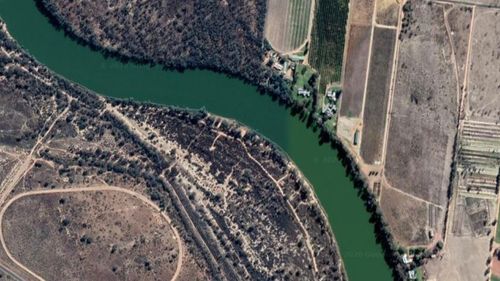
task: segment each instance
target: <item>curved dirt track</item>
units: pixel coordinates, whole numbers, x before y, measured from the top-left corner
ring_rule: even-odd
[[[172,225],[171,220],[164,211],[163,213],[160,208],[146,197],[136,192],[122,188],[113,186],[101,185],[97,186],[87,187],[78,187],[67,189],[63,189],[41,190],[22,193],[15,196],[8,201],[0,212],[0,241],[4,250],[7,255],[17,266],[31,275],[38,280],[45,280],[15,259],[9,251],[7,247],[4,239],[2,225],[3,227],[3,219],[5,212],[12,203],[21,198],[33,195],[43,194],[60,193],[104,191],[116,191],[128,194],[138,199],[154,209],[154,210],[159,212],[164,219],[169,223],[174,234],[179,252],[178,262],[174,274],[171,279],[171,281],[175,281],[179,276],[182,269],[183,255],[184,251],[180,236],[177,230]]]

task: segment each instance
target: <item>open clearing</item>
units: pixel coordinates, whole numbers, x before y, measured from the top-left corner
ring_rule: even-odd
[[[87,280],[170,280],[174,275],[178,263],[179,251],[173,229],[155,206],[146,203],[137,197],[121,191],[105,189],[101,191],[74,191],[56,190],[43,191],[39,193],[26,193],[13,199],[6,208],[2,217],[2,232],[6,248],[17,261],[44,279],[49,280]]]
[[[399,1],[397,0],[377,0],[376,7],[376,22],[379,24],[390,26],[396,26],[398,22],[399,5]]]
[[[449,237],[443,252],[445,253],[442,259],[434,259],[433,262],[426,265],[426,269],[429,280],[450,281],[470,281],[487,280],[487,276],[484,275],[487,268],[485,253],[489,254],[489,241],[488,237],[482,237],[478,238],[474,237]]]
[[[491,230],[491,223],[496,217],[496,213],[495,200],[486,199],[463,196],[458,196],[452,218],[453,222],[451,231],[448,232],[442,258],[438,259],[434,259],[425,266],[427,272],[430,280],[449,281],[465,281],[488,280],[485,273],[489,264],[487,260],[490,255],[490,236],[486,234]]]
[[[458,79],[462,88],[464,86],[465,76],[465,70],[467,61],[467,57],[469,38],[471,30],[472,8],[466,7],[454,6],[447,11],[446,14],[451,33],[451,37],[454,51],[457,65]]]
[[[474,33],[473,31],[471,58],[472,63],[470,67],[469,80],[469,101],[468,108],[471,118],[478,121],[483,121],[496,123],[500,123],[500,97],[499,93],[500,83],[500,10],[476,8],[474,20]]]
[[[268,6],[265,25],[265,37],[278,52],[286,53],[295,50],[304,44],[307,38],[309,29],[312,4],[313,0],[268,0]]]
[[[428,218],[428,205],[427,203],[415,200],[411,197],[391,188],[384,187],[380,203],[386,220],[396,240],[404,246],[409,245],[422,245],[428,242],[426,233]],[[403,211],[400,206],[404,206]]]
[[[366,163],[371,164],[381,161],[382,157],[382,150],[388,103],[389,90],[390,86],[393,62],[394,49],[396,37],[396,30],[390,29],[384,29],[375,27],[374,32],[373,44],[372,48],[377,51],[372,52],[372,57],[370,63],[370,67],[363,118],[363,132],[361,146],[361,155]]]
[[[404,16],[416,21],[403,35],[400,45],[399,62],[392,108],[387,148],[385,175],[392,186],[438,205],[445,205],[451,161],[452,147],[456,130],[457,118],[457,88],[453,65],[451,61],[451,48],[448,43],[444,21],[442,8],[435,5],[431,6],[417,1],[408,2],[413,8],[413,13]]]
[[[349,24],[371,25],[373,16],[373,11],[375,3],[375,0],[354,0],[350,1]]]
[[[340,116],[345,117],[360,117],[362,109],[364,92],[368,61],[370,42],[371,26],[351,25],[349,31],[349,39],[347,48],[345,72],[344,78],[343,91],[340,109]]]

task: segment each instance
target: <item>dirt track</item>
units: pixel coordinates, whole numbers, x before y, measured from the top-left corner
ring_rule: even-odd
[[[77,192],[100,191],[119,191],[131,195],[145,203],[160,213],[163,218],[170,224],[176,240],[179,251],[179,256],[176,269],[171,281],[175,281],[178,277],[182,269],[182,265],[184,252],[184,247],[182,244],[181,238],[178,232],[171,224],[171,220],[166,213],[161,211],[159,207],[144,196],[140,194],[120,187],[109,186],[101,185],[103,186],[83,187],[77,187],[69,189],[63,189],[41,190],[22,193],[10,199],[0,212],[0,241],[4,250],[10,259],[18,266],[39,280],[44,280],[44,279],[15,259],[11,254],[8,249],[4,239],[2,225],[3,227],[3,219],[5,212],[13,202],[23,197],[40,194],[62,193]]]

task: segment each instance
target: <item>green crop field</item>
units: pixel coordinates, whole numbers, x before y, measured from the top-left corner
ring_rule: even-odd
[[[340,81],[342,67],[345,38],[348,10],[348,0],[317,0],[314,22],[311,37],[310,55],[309,59],[310,63],[320,74],[320,93],[324,92],[328,83]]]

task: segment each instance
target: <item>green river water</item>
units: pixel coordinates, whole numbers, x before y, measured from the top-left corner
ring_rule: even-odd
[[[253,86],[247,85],[237,79],[229,78],[224,75],[206,71],[187,71],[183,73],[164,71],[159,68],[120,62],[114,59],[107,59],[99,53],[78,44],[53,27],[46,18],[37,9],[33,0],[0,0],[0,16],[5,21],[12,36],[39,61],[57,73],[69,79],[103,95],[191,108],[205,108],[211,113],[235,119],[258,131],[277,144],[286,151],[313,185],[323,207],[326,211],[341,253],[350,281],[361,281],[369,280],[382,281],[391,280],[390,270],[384,261],[381,246],[375,242],[374,227],[369,222],[369,217],[351,182],[346,176],[342,165],[329,145],[320,145],[317,134],[313,132],[285,109],[265,95],[260,95]]]

